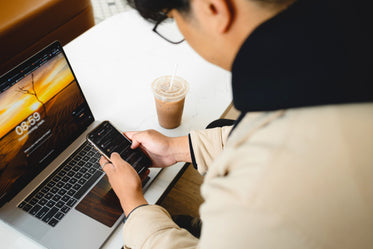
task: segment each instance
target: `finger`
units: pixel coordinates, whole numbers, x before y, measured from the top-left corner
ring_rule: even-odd
[[[148,131],[139,132],[132,134],[132,144],[131,148],[134,149],[143,145],[143,142],[146,142],[149,137],[149,130],[146,130]]]
[[[127,162],[123,160],[119,154],[120,153],[114,152],[113,152],[110,157],[110,159],[113,164],[118,166],[119,165],[123,165],[125,163],[129,164]]]
[[[104,172],[109,176],[115,171],[115,166],[111,163],[109,161],[105,161],[107,162],[104,162],[101,166]]]
[[[102,155],[99,161],[99,163],[101,166],[106,162],[110,162],[103,156]]]
[[[149,175],[150,171],[148,168],[145,172],[141,173],[140,177],[142,182],[143,181],[144,181],[148,175]]]
[[[132,143],[131,145],[131,149],[135,149],[140,146],[141,143],[135,139],[135,135],[139,133],[140,132],[132,131],[128,131],[123,133],[126,137],[130,139]]]
[[[141,145],[142,144],[138,141],[134,139],[132,140],[131,149],[135,149]]]
[[[138,133],[135,131],[128,131],[124,132],[124,135],[131,139],[132,141],[132,139],[134,135],[134,134]]]
[[[99,163],[101,167],[106,174],[111,174],[111,172],[114,168],[115,169],[113,164],[103,156],[102,156],[99,161]]]

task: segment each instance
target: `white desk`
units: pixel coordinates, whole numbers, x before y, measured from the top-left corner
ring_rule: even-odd
[[[91,29],[64,47],[65,51],[88,102],[97,120],[110,120],[122,130],[135,130],[154,129],[170,136],[177,136],[186,135],[191,129],[203,129],[207,124],[221,115],[231,101],[230,73],[206,62],[190,48],[186,42],[179,45],[170,44],[151,31],[153,26],[145,21],[133,10],[110,18]],[[157,120],[153,97],[150,87],[152,80],[159,76],[172,73],[177,62],[179,65],[177,74],[187,80],[190,84],[190,91],[186,99],[181,127],[171,130],[167,130],[160,127]],[[162,171],[146,192],[145,196],[149,203],[156,203],[183,166],[183,163],[179,163]],[[41,248],[41,246],[16,231],[0,220],[0,248]],[[122,245],[122,224],[116,230],[103,247],[108,248],[119,249]]]

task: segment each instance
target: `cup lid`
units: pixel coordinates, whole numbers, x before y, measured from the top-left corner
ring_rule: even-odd
[[[175,76],[172,85],[170,84],[172,78],[171,74],[166,76],[162,76],[154,80],[152,84],[152,89],[155,97],[163,101],[173,102],[181,99],[184,98],[189,89],[189,85],[187,81],[182,78],[178,76]]]

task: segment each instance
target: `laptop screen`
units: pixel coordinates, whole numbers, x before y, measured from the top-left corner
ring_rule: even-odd
[[[40,52],[0,78],[0,207],[22,189],[85,130],[94,120],[93,116],[61,47],[59,43],[55,42]]]

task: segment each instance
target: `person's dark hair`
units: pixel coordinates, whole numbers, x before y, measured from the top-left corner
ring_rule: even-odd
[[[168,17],[164,14],[169,10],[175,9],[184,14],[188,14],[190,9],[190,0],[127,0],[128,4],[135,9],[137,9],[141,16],[147,20],[153,22],[158,22],[163,20]],[[295,0],[247,0],[257,2],[262,4],[277,5],[282,5]]]
[[[169,10],[175,9],[182,13],[188,13],[190,8],[190,4],[189,0],[127,0],[128,4],[139,12],[139,14],[147,20],[155,23],[156,22],[166,19],[168,17],[164,14]]]

